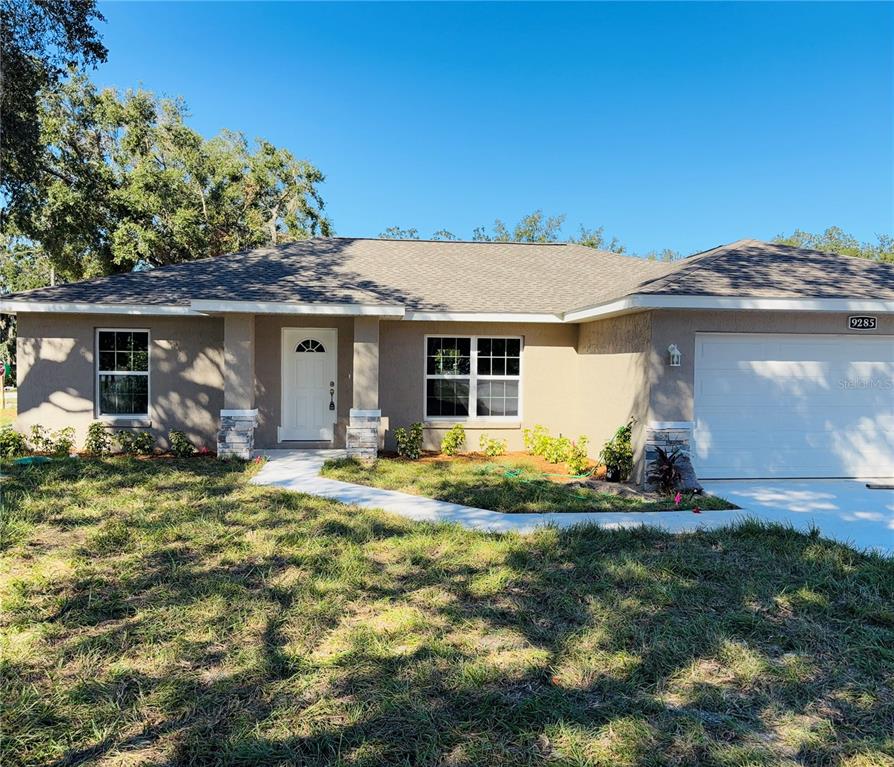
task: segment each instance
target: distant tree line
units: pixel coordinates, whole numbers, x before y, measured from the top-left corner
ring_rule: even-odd
[[[616,237],[606,238],[603,226],[590,229],[580,225],[578,233],[567,237],[561,236],[565,215],[546,217],[540,209],[525,216],[514,226],[508,226],[498,218],[490,230],[482,226],[474,228],[470,239],[474,241],[546,243],[564,241],[576,243],[596,249],[622,254],[629,253],[628,248]],[[894,263],[894,237],[887,234],[877,234],[874,242],[863,242],[834,225],[817,235],[797,228],[789,235],[780,234],[774,237],[773,242],[826,252],[858,257],[880,262]],[[380,237],[392,239],[421,239],[418,229],[392,226],[380,233]],[[668,248],[638,254],[645,258],[660,261],[675,261],[685,257],[684,253]],[[433,233],[428,239],[437,240],[455,240],[460,239],[448,230],[442,229]]]

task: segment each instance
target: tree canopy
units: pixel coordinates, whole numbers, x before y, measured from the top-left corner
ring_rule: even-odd
[[[539,209],[521,218],[514,226],[508,226],[500,219],[496,219],[491,229],[481,226],[474,228],[471,237],[471,241],[488,242],[510,242],[549,243],[562,241],[562,229],[566,216],[562,214],[555,216],[547,216]],[[618,253],[625,253],[625,248],[616,237],[607,238],[604,233],[604,226],[591,229],[580,226],[578,235],[569,237],[568,241],[601,250],[607,250]],[[380,237],[390,239],[420,239],[420,234],[417,228],[402,228],[398,226],[393,226],[380,233]],[[430,238],[434,240],[456,240],[460,238],[444,228],[433,233]]]
[[[324,174],[308,162],[296,159],[290,152],[261,139],[252,147],[243,134],[229,131],[207,140],[187,125],[188,112],[182,100],[159,99],[147,91],[98,91],[84,76],[76,75],[43,94],[40,104],[41,150],[39,175],[24,187],[8,214],[8,232],[27,242],[39,244],[55,271],[66,280],[186,261],[258,246],[331,233],[319,189]]]
[[[860,257],[887,263],[894,263],[894,237],[887,234],[876,234],[876,242],[861,242],[855,237],[836,226],[831,226],[818,235],[798,229],[794,230],[791,235],[778,235],[773,242],[821,251]]]
[[[93,24],[105,20],[97,10],[95,0],[3,0],[0,4],[0,59],[2,63],[2,93],[0,97],[0,155],[0,189],[7,205],[14,204],[20,192],[41,173],[42,148],[40,136],[39,99],[42,91],[57,84],[69,70],[89,67],[106,60],[107,53]]]

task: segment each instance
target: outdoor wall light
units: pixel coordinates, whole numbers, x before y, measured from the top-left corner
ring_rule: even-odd
[[[672,344],[668,347],[669,361],[669,366],[674,367],[679,367],[681,364],[682,355],[679,349],[676,344]]]

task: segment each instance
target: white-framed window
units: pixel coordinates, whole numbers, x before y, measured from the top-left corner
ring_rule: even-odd
[[[97,328],[96,333],[96,406],[98,415],[128,418],[148,417],[149,409],[149,368],[150,338],[149,331],[145,329],[117,328]]]
[[[424,414],[426,420],[519,420],[521,416],[521,355],[523,344],[522,337],[425,335],[425,397]]]

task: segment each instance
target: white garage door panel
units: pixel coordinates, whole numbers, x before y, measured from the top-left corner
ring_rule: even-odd
[[[894,338],[881,336],[868,337],[803,335],[698,334],[696,343],[694,459],[699,476],[710,478],[737,477],[894,477]]]

